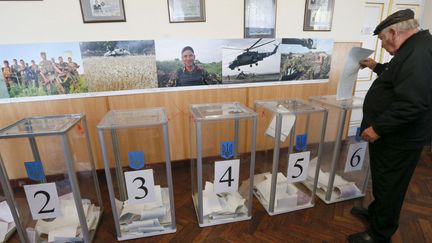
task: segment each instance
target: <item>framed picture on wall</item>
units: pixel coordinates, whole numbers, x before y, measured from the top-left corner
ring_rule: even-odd
[[[205,13],[205,7],[204,0],[167,0],[168,4],[169,21],[170,23],[193,22],[206,22]]]
[[[332,26],[332,22],[334,6],[334,0],[306,0],[305,11],[303,31],[330,31]]]
[[[244,13],[244,38],[275,38],[276,10],[276,0],[245,0],[244,5],[245,6]]]
[[[86,23],[111,22],[125,22],[126,20],[123,0],[80,0],[81,10],[83,18],[83,22]]]

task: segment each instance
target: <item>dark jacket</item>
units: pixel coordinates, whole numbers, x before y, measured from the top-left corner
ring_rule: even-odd
[[[432,132],[432,37],[428,30],[422,30],[413,35],[404,42],[390,62],[385,64],[377,64],[374,70],[378,75],[378,78],[374,81],[365,98],[363,108],[363,118],[361,128],[363,130],[370,126],[382,137],[375,142],[386,144],[401,149],[412,149],[421,147],[428,141]]]

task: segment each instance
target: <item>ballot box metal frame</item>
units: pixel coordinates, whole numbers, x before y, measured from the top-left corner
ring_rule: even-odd
[[[3,242],[8,242],[8,241],[17,230],[18,234],[18,235],[21,242],[25,242],[25,238],[24,237],[25,231],[19,222],[18,224],[16,223],[20,221],[19,220],[19,217],[15,207],[16,203],[13,197],[11,197],[11,193],[12,191],[6,171],[4,167],[4,163],[0,153],[0,184],[6,201],[10,209],[11,213],[12,216],[14,220],[15,226],[11,231],[6,234]]]
[[[91,242],[94,240],[95,234],[100,222],[104,210],[102,200],[98,179],[96,172],[94,160],[85,113],[80,113],[78,114],[52,115],[48,116],[33,116],[24,118],[4,128],[0,129],[0,139],[21,138],[28,138],[34,160],[37,161],[41,161],[41,159],[36,141],[36,137],[45,136],[60,136],[67,170],[67,174],[70,181],[73,197],[83,237],[83,242]],[[90,233],[82,204],[81,192],[79,187],[75,169],[73,165],[73,160],[71,152],[71,145],[67,136],[69,131],[76,126],[80,122],[82,122],[85,136],[87,151],[91,168],[98,204],[100,208],[100,212],[94,232]],[[32,125],[32,121],[37,120],[49,120],[51,119],[71,119],[72,121],[63,126],[60,129],[37,132],[39,131],[33,131]],[[16,226],[22,241],[29,242],[27,235],[22,226],[21,219],[18,217],[16,222],[17,226]],[[15,198],[8,179],[6,182],[8,197],[13,200]],[[25,132],[14,132],[13,129],[21,125],[25,126],[26,130]],[[7,172],[2,161],[1,167],[7,177]]]
[[[162,107],[156,107],[154,108],[128,109],[120,110],[112,110],[108,112],[97,126],[106,177],[109,194],[117,236],[117,240],[121,241],[165,234],[176,232],[176,225],[173,187],[169,141],[168,122],[165,109]],[[167,182],[169,193],[172,228],[167,230],[147,233],[134,237],[134,236],[123,237],[120,228],[119,216],[116,210],[115,195],[110,167],[105,139],[104,130],[109,130],[111,135],[114,157],[115,167],[120,197],[122,201],[126,200],[127,194],[120,154],[120,149],[118,140],[117,129],[147,128],[152,127],[158,127],[162,126],[164,142],[164,151]],[[109,117],[114,115],[117,113],[124,113],[127,112],[152,112],[159,113],[163,119],[155,122],[146,123],[113,124],[104,124]]]
[[[254,109],[256,113],[259,108],[265,109],[270,112],[276,117],[275,130],[275,135],[272,150],[273,148],[271,175],[270,200],[267,208],[261,198],[254,193],[257,198],[270,216],[278,215],[285,213],[304,209],[314,207],[315,203],[315,197],[318,179],[318,175],[321,161],[321,156],[323,148],[322,144],[325,136],[326,127],[328,114],[326,109],[309,103],[300,99],[281,99],[277,100],[258,100],[254,101]],[[295,115],[299,114],[306,115],[306,133],[308,133],[310,126],[310,113],[322,113],[322,125],[318,143],[317,162],[313,184],[313,188],[308,188],[311,192],[310,204],[288,209],[275,210],[275,207],[277,176],[272,176],[278,174],[279,170],[279,166],[281,142],[280,139],[282,128],[282,119],[284,115],[294,114]],[[294,136],[296,129],[297,121],[296,119],[289,133],[289,138],[288,155],[292,154],[294,150]],[[281,105],[290,105],[295,108],[292,110],[282,111],[272,104]],[[299,108],[307,108],[307,110],[299,110]]]
[[[325,108],[327,106],[331,108],[335,108],[340,110],[338,116],[337,127],[337,131],[335,143],[332,153],[332,158],[330,164],[331,166],[329,172],[330,172],[327,187],[328,188],[324,195],[318,192],[317,195],[321,200],[327,204],[335,203],[339,202],[358,198],[366,196],[367,185],[369,177],[370,171],[369,169],[370,165],[368,152],[368,148],[365,155],[365,160],[367,159],[367,164],[365,168],[366,173],[364,177],[364,181],[362,183],[361,194],[351,197],[343,198],[339,198],[335,200],[331,200],[332,193],[334,193],[334,182],[336,174],[337,168],[337,164],[340,160],[342,144],[347,119],[351,119],[348,116],[348,112],[357,109],[361,109],[363,105],[364,98],[355,96],[349,99],[337,100],[335,95],[329,95],[325,96],[313,96],[309,97],[309,102],[315,103],[324,107]],[[331,119],[329,110],[329,119]]]
[[[256,138],[257,116],[253,110],[238,102],[227,102],[223,103],[215,103],[195,104],[191,104],[189,108],[190,116],[190,131],[192,135],[193,123],[195,123],[195,140],[190,139],[192,150],[192,143],[196,141],[196,159],[192,157],[193,152],[191,150],[191,178],[192,198],[193,204],[197,217],[199,226],[204,227],[224,224],[248,220],[252,218],[253,185],[253,179],[255,167]],[[247,204],[248,212],[246,217],[238,218],[230,220],[208,223],[204,222],[203,207],[203,160],[202,137],[202,127],[203,123],[211,122],[215,122],[227,120],[234,120],[234,157],[238,156],[239,126],[240,119],[250,119],[252,123],[251,128],[251,149],[250,153],[249,172],[249,177],[248,181],[249,185],[247,200]],[[204,117],[200,109],[205,107],[218,106],[222,106],[224,105],[231,105],[246,112],[244,113],[236,113],[228,115],[217,115]],[[195,187],[196,182],[197,194],[197,203],[194,197],[193,191]],[[193,165],[195,162],[196,164],[197,175],[194,174]]]

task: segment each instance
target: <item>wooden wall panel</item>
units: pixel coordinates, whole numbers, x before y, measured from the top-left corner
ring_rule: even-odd
[[[255,100],[264,99],[282,99],[297,98],[306,99],[310,96],[336,94],[337,83],[350,48],[356,46],[360,46],[360,43],[345,43],[339,42],[334,45],[330,78],[328,83],[243,88],[187,91],[163,92],[117,96],[75,99],[31,102],[0,104],[0,128],[25,117],[32,116],[78,113],[85,112],[90,131],[90,137],[97,168],[103,168],[96,126],[101,120],[107,111],[115,109],[126,109],[160,107],[165,107],[168,115],[169,135],[172,161],[189,158],[189,104],[224,102],[240,102],[252,108]],[[24,142],[12,142],[0,141],[0,150],[10,174],[11,178],[25,177],[22,163],[32,158],[28,145]],[[62,158],[63,154],[57,150],[53,151],[49,141],[40,146],[47,146],[40,151],[46,156],[50,155],[53,159],[47,162],[47,168],[57,171],[54,163]],[[242,147],[238,149],[245,152],[250,146],[249,142],[241,141]],[[133,136],[124,146],[131,146],[139,139]],[[152,155],[146,160],[151,163],[162,159]],[[122,159],[126,160],[127,155],[123,155]],[[262,143],[258,141],[258,150]]]

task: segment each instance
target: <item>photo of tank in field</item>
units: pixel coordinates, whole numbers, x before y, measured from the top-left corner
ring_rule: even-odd
[[[157,83],[155,51],[154,40],[141,40],[139,41],[115,41],[93,42],[81,42],[80,47],[82,55],[85,74],[90,92],[125,90],[153,88],[157,87]]]
[[[283,38],[280,48],[281,53],[280,72],[280,76],[279,80],[283,81],[298,80],[320,80],[329,78],[331,59],[333,47],[333,39],[327,39]]]

